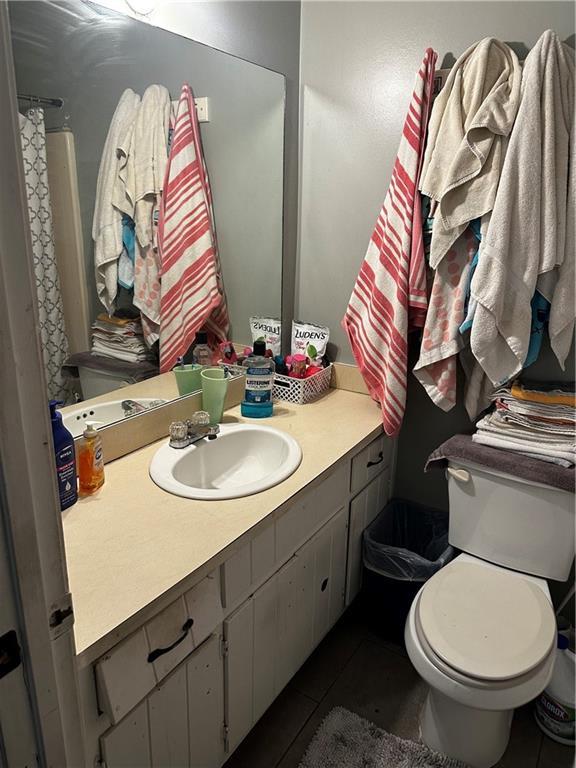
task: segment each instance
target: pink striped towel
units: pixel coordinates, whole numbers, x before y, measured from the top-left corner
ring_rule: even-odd
[[[222,284],[213,219],[211,192],[202,152],[200,135],[193,95],[189,86],[184,84],[177,110],[160,207],[157,239],[161,262],[160,371],[165,373],[175,365],[177,358],[185,353],[199,330],[206,330],[215,340],[222,341],[227,338],[229,324],[226,300]]]
[[[418,184],[424,150],[426,130],[433,92],[433,82],[437,53],[428,48],[417,76],[392,175],[392,179],[355,285],[342,325],[348,336],[354,356],[372,398],[380,403],[385,433],[396,436],[401,426],[406,400],[407,354],[407,336],[410,329],[423,326],[427,308],[426,275]]]

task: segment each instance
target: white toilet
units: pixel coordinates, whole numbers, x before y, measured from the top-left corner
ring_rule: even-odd
[[[574,556],[574,494],[562,490],[523,480],[469,463],[453,461],[447,468],[450,506],[449,542],[464,552],[424,584],[411,606],[405,629],[406,646],[411,662],[430,687],[420,721],[421,738],[430,749],[461,760],[472,768],[489,768],[499,761],[507,746],[514,709],[537,697],[551,679],[556,643],[556,623],[546,579],[567,581]]]

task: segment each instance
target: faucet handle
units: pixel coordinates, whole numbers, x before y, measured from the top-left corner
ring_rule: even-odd
[[[220,430],[218,424],[212,425],[211,426],[209,413],[205,411],[197,411],[186,422],[188,429],[188,436],[191,437],[198,436],[207,437],[210,441],[218,435]]]
[[[169,443],[171,448],[182,448],[187,447],[189,443],[188,436],[188,426],[186,422],[181,421],[171,422],[169,429]]]
[[[210,426],[210,416],[208,412],[200,410],[192,414],[192,417],[188,420],[189,424],[193,427],[206,427]]]

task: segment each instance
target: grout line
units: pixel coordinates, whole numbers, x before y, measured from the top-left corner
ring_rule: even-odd
[[[543,747],[544,740],[545,736],[541,731],[540,734],[540,741],[537,756],[536,764],[536,768],[541,768],[541,764]],[[534,723],[539,730],[540,730],[538,726],[534,719]],[[542,768],[544,768],[543,764]]]
[[[319,704],[316,705],[308,717],[297,732],[292,740],[280,757],[273,768],[278,768],[290,750],[294,745],[297,739],[307,725],[310,720],[318,709]],[[315,703],[313,699],[309,699],[312,701]]]
[[[298,738],[310,721],[312,717],[316,714],[320,706],[334,686],[338,681],[359,649],[364,639],[364,636],[359,637],[358,642],[354,649],[351,653],[337,676],[321,698],[319,702],[317,702],[309,696],[302,694],[315,703],[316,705],[314,709],[298,731],[289,745],[273,768],[278,768]],[[324,638],[322,642],[323,643],[327,640]],[[295,688],[300,694],[302,693]]]
[[[389,652],[411,664],[411,662],[406,652],[401,650],[401,647],[389,641],[383,640],[371,635],[364,638],[362,640],[369,642],[385,651]]]

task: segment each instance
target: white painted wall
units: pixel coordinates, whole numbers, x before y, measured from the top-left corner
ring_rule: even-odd
[[[490,35],[511,43],[522,58],[544,30],[551,27],[574,44],[574,5],[568,2],[306,2],[302,2],[301,35],[300,231],[295,316],[330,326],[340,361],[354,362],[340,323],[386,191],[415,77],[426,47],[431,46],[439,53],[439,63],[448,66],[473,42]],[[446,504],[445,483],[440,474],[422,475],[424,461],[431,449],[453,434],[471,427],[461,406],[446,415],[433,405],[420,385],[409,375],[407,411],[400,442],[395,494],[442,506]],[[540,368],[548,379],[559,373],[550,356]]]

